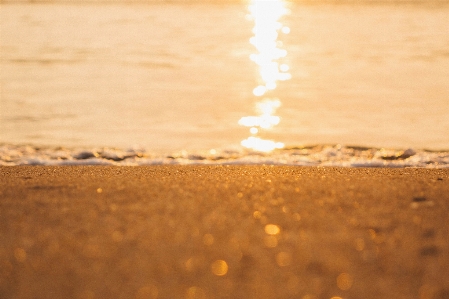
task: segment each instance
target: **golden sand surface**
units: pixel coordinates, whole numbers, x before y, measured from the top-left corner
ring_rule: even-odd
[[[310,299],[369,298],[449,299],[449,169],[388,168],[345,168],[260,166],[146,166],[142,167],[80,166],[55,167],[33,166],[0,167],[0,298],[139,298],[293,298]]]

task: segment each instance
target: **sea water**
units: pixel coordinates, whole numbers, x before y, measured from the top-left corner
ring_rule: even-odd
[[[172,163],[212,163],[217,164],[252,163],[306,165],[447,167],[449,157],[449,3],[445,1],[380,2],[366,1],[334,3],[323,2],[249,1],[204,1],[84,3],[20,3],[13,1],[0,3],[1,40],[0,165],[34,164],[111,164],[130,165]]]

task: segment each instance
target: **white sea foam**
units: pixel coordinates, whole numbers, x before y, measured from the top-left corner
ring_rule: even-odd
[[[253,165],[282,165],[315,166],[362,167],[410,167],[433,168],[449,168],[449,150],[437,151],[406,149],[390,149],[335,145],[321,145],[292,147],[276,150],[270,153],[265,153],[250,151],[243,148],[231,149],[217,149],[193,152],[184,151],[168,154],[154,154],[143,149],[95,148],[62,148],[40,147],[28,145],[22,145],[0,144],[0,166],[29,165],[119,165],[126,166],[179,164],[184,165],[218,165],[222,164]]]

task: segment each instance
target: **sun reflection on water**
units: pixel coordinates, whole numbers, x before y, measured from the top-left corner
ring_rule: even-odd
[[[288,11],[284,0],[274,0],[270,1],[258,0],[253,0],[249,5],[250,18],[254,23],[253,34],[255,35],[250,38],[250,42],[258,52],[250,55],[250,59],[259,67],[259,81],[257,86],[253,90],[254,96],[261,98],[256,104],[256,116],[246,116],[241,118],[238,123],[243,126],[249,127],[252,135],[241,142],[242,146],[257,151],[268,152],[278,148],[284,148],[284,143],[263,139],[257,136],[263,130],[268,130],[279,124],[281,118],[273,114],[281,105],[281,101],[277,98],[266,97],[268,93],[274,91],[277,87],[278,81],[290,80],[291,76],[288,72],[290,67],[285,63],[279,63],[287,54],[286,50],[282,48],[282,42],[278,40],[279,34],[288,34],[291,30],[287,27],[282,25],[279,21]]]

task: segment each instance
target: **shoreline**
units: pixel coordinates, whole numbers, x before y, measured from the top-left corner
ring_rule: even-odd
[[[237,147],[192,151],[184,150],[168,153],[158,153],[148,151],[144,148],[130,148],[126,149],[105,147],[89,148],[74,148],[0,144],[0,166],[40,165],[45,166],[103,165],[116,166],[142,166],[165,165],[249,165],[315,166],[332,167],[371,167],[400,168],[415,167],[433,169],[442,169],[449,168],[449,150],[445,151],[407,148],[402,149],[369,147],[334,144],[324,144],[293,146],[277,149],[268,153],[252,151],[243,147]]]
[[[7,166],[0,169],[0,297],[9,298],[302,298],[412,298],[447,299],[449,295],[449,222],[449,169],[399,168],[362,168],[243,165],[223,166],[168,166]]]

